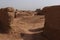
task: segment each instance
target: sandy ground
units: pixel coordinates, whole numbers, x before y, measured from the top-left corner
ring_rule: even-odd
[[[21,33],[34,34],[38,32],[30,32],[27,30],[32,29],[43,28],[44,26],[44,19],[45,21],[44,16],[30,16],[26,17],[28,16],[24,16],[22,17],[16,18],[13,20],[11,25],[12,29],[10,33],[11,34],[0,34],[0,40],[23,40],[25,39],[21,38],[20,33]],[[27,37],[26,35],[25,37]],[[29,37],[29,36],[28,35],[28,37]]]
[[[36,16],[30,17],[32,16],[27,17],[25,16],[23,17],[22,17],[14,19],[12,26],[14,26],[15,29],[15,25],[17,27],[18,27],[20,31],[20,29],[24,30],[25,32],[28,31],[29,29],[33,29],[42,28],[44,27],[44,19],[45,21],[44,16]],[[17,28],[16,29],[19,30]],[[25,31],[25,30],[26,30],[27,31]]]

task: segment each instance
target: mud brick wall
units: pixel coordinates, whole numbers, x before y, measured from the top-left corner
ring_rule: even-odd
[[[12,19],[14,15],[12,8],[1,8],[0,11],[0,33],[8,33],[11,28],[10,25]]]
[[[15,9],[10,7],[5,8],[7,9],[7,12],[10,18],[9,20],[12,21],[9,23],[12,23],[14,19],[16,14],[15,13]]]
[[[45,37],[49,38],[47,39],[50,40],[60,40],[60,6],[49,6],[51,7],[47,7],[43,8],[43,11],[45,15],[45,22],[44,33]]]

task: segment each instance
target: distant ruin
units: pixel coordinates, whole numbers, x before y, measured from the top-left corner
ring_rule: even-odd
[[[44,12],[43,14],[41,9],[36,9],[35,12],[37,12],[36,15],[45,15]]]
[[[31,11],[19,10],[20,11],[16,10],[16,17],[27,16],[36,16],[34,15],[38,12]]]

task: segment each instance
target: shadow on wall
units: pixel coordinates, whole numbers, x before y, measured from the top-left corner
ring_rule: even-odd
[[[9,33],[9,31],[11,27],[9,25],[5,26],[4,25],[0,20],[0,33],[5,34],[5,33]]]

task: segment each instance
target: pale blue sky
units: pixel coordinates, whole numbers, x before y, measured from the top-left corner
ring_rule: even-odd
[[[20,10],[34,10],[38,8],[42,8],[46,6],[55,5],[60,5],[60,0],[0,0],[0,8],[5,7],[13,7]]]

